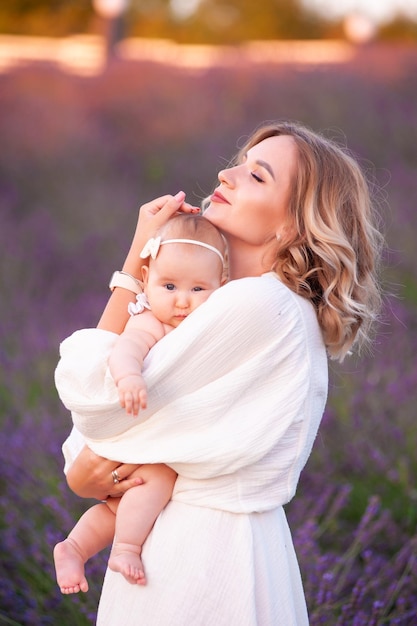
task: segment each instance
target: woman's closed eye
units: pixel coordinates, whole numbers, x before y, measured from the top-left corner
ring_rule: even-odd
[[[259,175],[254,172],[251,172],[251,176],[258,182],[263,183],[264,181]]]

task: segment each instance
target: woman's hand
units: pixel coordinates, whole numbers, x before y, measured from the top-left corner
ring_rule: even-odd
[[[137,225],[130,249],[121,270],[141,280],[141,267],[149,262],[140,258],[140,254],[147,241],[155,235],[156,231],[178,212],[191,213],[199,213],[200,209],[185,202],[185,193],[181,191],[174,196],[165,195],[143,205],[140,209]],[[129,318],[128,309],[128,303],[134,301],[134,293],[121,288],[116,288],[113,292],[98,323],[98,328],[120,334],[124,329]]]
[[[172,217],[178,212],[191,213],[199,213],[200,209],[185,202],[185,193],[181,191],[174,196],[170,195],[165,195],[145,204],[140,208],[137,229],[139,247],[142,248],[137,252],[140,254],[143,247],[149,238],[153,237],[158,230]]]
[[[106,459],[97,455],[85,446],[73,463],[67,474],[67,481],[70,488],[78,495],[82,497],[104,500],[109,496],[116,497],[121,497],[128,489],[143,483],[142,479],[137,475],[132,477],[133,472],[141,465],[135,464],[124,464]]]

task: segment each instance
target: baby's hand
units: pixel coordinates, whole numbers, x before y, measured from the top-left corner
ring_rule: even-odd
[[[145,409],[147,405],[147,391],[145,382],[142,376],[138,375],[129,375],[119,380],[117,385],[119,393],[119,397],[122,408],[125,408],[127,414],[130,415],[137,416],[139,412],[139,409]]]

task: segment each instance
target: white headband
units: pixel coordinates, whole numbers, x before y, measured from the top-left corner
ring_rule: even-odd
[[[171,243],[183,243],[196,245],[210,250],[219,256],[223,265],[224,265],[224,258],[220,251],[215,247],[205,243],[197,240],[185,239],[169,239],[161,242],[161,236],[156,238],[152,238],[148,240],[140,254],[140,258],[147,259],[149,256],[153,259],[155,259],[158,253],[160,246]]]

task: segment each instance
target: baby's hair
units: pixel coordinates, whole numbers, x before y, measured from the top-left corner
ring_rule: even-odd
[[[218,229],[214,225],[201,215],[187,214],[181,214],[173,217],[165,224],[159,230],[157,234],[162,237],[162,241],[169,239],[187,239],[199,241],[210,245],[219,250],[223,257],[226,255],[226,243],[224,238]]]
[[[371,197],[369,185],[356,159],[351,156],[348,151],[331,140],[296,123],[283,122],[259,127],[238,153],[234,162],[239,163],[250,148],[267,138],[281,135],[292,136],[297,149],[297,163],[292,185],[289,213],[295,225],[294,234],[277,246],[277,256],[272,268],[290,289],[311,300],[317,311],[318,318],[329,354],[332,358],[342,361],[353,345],[361,346],[369,341],[371,328],[378,317],[381,304],[381,296],[378,280],[379,263],[384,240],[377,226],[377,220]]]

